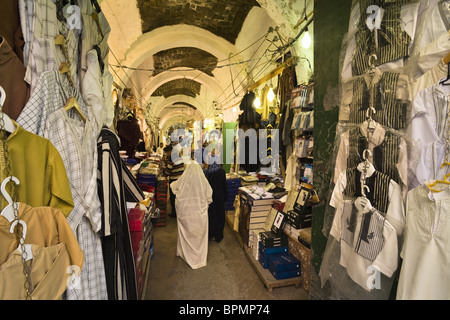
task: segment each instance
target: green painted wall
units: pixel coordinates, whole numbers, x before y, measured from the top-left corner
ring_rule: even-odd
[[[323,201],[313,208],[312,241],[311,279],[310,299],[327,299],[328,294],[321,289],[318,274],[324,250],[326,246],[327,238],[323,235],[322,230],[327,198],[334,165],[333,156],[336,125],[338,121],[339,75],[339,60],[343,37],[347,33],[352,0],[314,0],[314,73],[315,87],[314,106],[315,110],[314,119],[314,185]]]
[[[222,140],[223,146],[223,168],[227,174],[228,173],[229,173],[232,166],[232,163],[227,163],[226,159],[227,159],[228,154],[226,153],[231,152],[229,148],[227,146],[228,141],[227,140],[226,130],[235,130],[235,129],[238,124],[237,122],[226,122],[224,123],[223,124]],[[231,159],[234,159],[232,154],[231,156],[230,154]],[[233,152],[235,151],[233,148]],[[231,143],[233,142],[228,142]]]

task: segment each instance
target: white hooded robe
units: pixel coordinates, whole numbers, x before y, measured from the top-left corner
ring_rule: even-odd
[[[177,181],[173,182],[170,186],[173,192],[176,196],[176,201],[175,203],[177,215],[178,228],[177,249],[177,256],[179,256],[193,269],[195,269],[206,266],[208,249],[208,209],[209,205],[212,201],[212,189],[209,184],[200,165],[196,162],[191,164],[187,164],[184,172]]]

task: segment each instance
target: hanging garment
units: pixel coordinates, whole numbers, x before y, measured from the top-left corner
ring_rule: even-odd
[[[33,256],[30,273],[30,286],[33,289],[29,297],[33,300],[59,300],[66,289],[69,278],[67,271],[70,266],[68,260],[67,248],[61,243],[56,245],[48,247],[42,247],[35,245],[31,245],[31,251]],[[0,280],[2,284],[0,288],[0,299],[5,300],[25,300],[27,297],[25,286],[24,268],[21,254],[16,250],[8,257],[6,262],[0,266]]]
[[[22,46],[23,57],[23,61],[25,68],[28,64],[30,51],[31,41],[33,36],[34,20],[34,4],[35,4],[34,0],[18,0],[19,17],[19,21],[21,25],[21,29],[23,38],[22,41],[24,42]]]
[[[403,260],[399,278],[396,298],[406,300],[450,300],[450,271],[448,267],[449,255],[448,245],[449,241],[450,209],[449,205],[450,193],[448,187],[438,193],[431,192],[427,186],[423,185],[411,190],[408,194],[406,209],[406,229],[404,243],[401,252],[401,256]]]
[[[57,10],[56,5],[52,1],[40,0],[33,1],[29,0],[19,0],[19,8],[21,12],[21,23],[25,41],[25,65],[26,69],[25,80],[30,86],[31,95],[34,91],[40,76],[43,72],[51,70],[57,70],[59,66],[56,61],[54,40],[58,33],[58,27]]]
[[[296,173],[298,165],[297,158],[293,152],[288,159],[287,162],[285,177],[284,182],[284,188],[289,191],[289,190],[294,189],[299,180],[296,179]]]
[[[448,67],[441,58],[438,63],[432,68],[428,71],[416,79],[412,80],[411,87],[411,96],[413,101],[419,92],[435,85],[443,78],[447,77]]]
[[[347,273],[352,280],[367,291],[371,291],[373,288],[369,280],[372,274],[367,272],[371,266],[391,279],[398,267],[399,253],[396,230],[385,218],[382,213],[374,209],[369,205],[365,205],[363,198],[358,198],[354,201],[350,200],[346,200],[340,204],[336,211],[332,227],[330,233],[340,244],[340,255],[339,264],[346,269]],[[322,273],[322,285],[328,280],[326,274]],[[337,275],[329,274],[330,278]]]
[[[33,207],[24,203],[19,203],[18,216],[27,226],[25,238],[25,244],[32,244],[31,278],[32,284],[31,299],[60,299],[67,286],[76,285],[76,276],[83,266],[83,253],[73,232],[61,211],[55,208],[47,207]],[[21,254],[16,250],[17,246],[16,234],[10,232],[10,223],[4,217],[0,217],[0,275],[2,286],[0,286],[0,299],[24,299],[26,295],[24,284],[23,263]]]
[[[352,80],[351,93],[352,97],[348,107],[349,122],[358,124],[363,123],[366,119],[366,111],[371,106],[370,101],[372,97],[373,100],[373,106],[376,111],[371,117],[382,125],[395,129],[400,129],[405,128],[407,119],[407,107],[410,100],[410,93],[409,82],[406,76],[399,73],[389,72],[382,72],[376,69],[373,78],[367,73],[362,76]]]
[[[431,69],[449,52],[450,48],[449,40],[450,34],[450,17],[448,5],[448,2],[441,0],[428,4],[428,10],[422,14],[424,18],[418,36],[417,44],[414,45],[414,55],[417,55],[418,59],[417,64],[420,73],[426,73]]]
[[[179,256],[193,269],[195,269],[206,266],[207,262],[208,244],[208,207],[212,200],[213,191],[204,174],[201,167],[198,163],[194,163],[186,165],[186,169],[180,178],[176,181],[171,183],[170,186],[176,196],[176,204],[178,233],[177,244],[177,256]]]
[[[101,230],[103,253],[105,264],[105,270],[108,292],[108,299],[113,300],[133,300],[137,299],[137,294],[135,272],[135,267],[130,235],[126,202],[138,202],[144,200],[144,196],[131,173],[124,162],[120,157],[119,150],[119,139],[117,135],[105,126],[100,133],[97,146],[98,150],[98,166],[99,174],[97,179],[100,201],[102,205],[102,225]]]
[[[351,63],[353,76],[359,75],[365,72],[370,68],[369,63],[369,58],[371,54],[376,54],[377,58],[373,63],[377,66],[394,61],[409,56],[411,49],[412,38],[415,32],[415,21],[411,27],[410,20],[416,21],[419,7],[418,3],[414,6],[410,6],[414,13],[405,15],[402,10],[405,6],[418,1],[412,0],[401,0],[393,2],[389,0],[360,0],[355,3],[359,8],[359,15],[356,22],[351,20],[351,23],[356,23],[357,29],[354,36],[355,45]],[[366,24],[367,16],[366,9],[371,5],[376,5],[382,8],[380,28],[376,30],[378,35],[375,39],[373,32]],[[408,33],[404,27],[405,25],[409,27]],[[405,24],[402,20],[407,19]]]
[[[405,212],[403,199],[400,186],[394,181],[382,173],[376,171],[366,177],[366,185],[369,186],[369,190],[366,194],[372,206],[383,214],[387,220],[395,229],[399,238],[399,243],[401,243],[401,239],[403,235],[405,226]],[[360,180],[361,172],[355,168],[351,168],[341,173],[338,178],[332,193],[329,205],[336,209],[345,200],[353,200],[362,196],[361,191],[361,184]]]
[[[448,173],[447,166],[440,168],[445,159],[446,140],[448,137],[448,127],[447,123],[448,119],[450,96],[450,87],[443,85],[437,84],[433,86],[420,91],[417,95],[412,104],[411,117],[407,130],[409,135],[414,143],[415,147],[412,151],[410,167],[416,179],[410,187],[410,189],[421,185],[426,181],[430,179],[443,179],[444,175]]]
[[[89,119],[84,124],[82,120],[75,118],[70,118],[68,113],[62,107],[48,116],[43,132],[44,136],[48,137],[53,143],[63,159],[68,175],[74,202],[74,208],[67,219],[76,236],[85,255],[85,267],[81,271],[80,279],[81,287],[66,291],[66,299],[71,300],[102,300],[107,299],[107,293],[102,246],[99,232],[101,227],[101,206],[98,195],[97,178],[97,163],[98,155],[96,145],[97,133]]]
[[[407,186],[408,180],[408,152],[406,142],[401,136],[385,129],[377,122],[375,128],[370,135],[370,141],[367,141],[368,124],[366,122],[361,125],[350,129],[341,135],[338,152],[337,152],[334,176],[335,183],[340,173],[346,169],[355,167],[363,161],[363,152],[366,148],[371,151],[371,155],[368,156],[368,160],[374,165],[375,169],[387,175],[401,186]]]
[[[87,53],[87,69],[83,79],[82,88],[82,95],[87,107],[91,109],[91,113],[94,115],[94,119],[99,131],[105,124],[108,128],[112,124],[112,120],[114,117],[114,109],[107,106],[108,99],[106,94],[112,95],[111,89],[112,87],[112,76],[108,73],[105,78],[101,72],[97,52],[96,50],[92,50]],[[107,87],[110,89],[108,93]],[[112,100],[111,105],[112,107]]]
[[[5,90],[6,98],[4,105],[2,107],[2,111],[8,115],[11,119],[16,120],[29,98],[30,91],[28,85],[24,80],[25,72],[25,68],[22,62],[13,50],[12,48],[5,38],[4,39],[0,32],[0,86]]]
[[[34,207],[48,206],[60,209],[66,218],[70,213],[74,206],[73,199],[65,167],[62,159],[59,153],[52,143],[47,139],[25,130],[13,120],[17,129],[8,136],[6,142],[8,146],[10,161],[12,175],[18,178],[20,183],[16,187],[18,201],[26,203]],[[1,163],[1,181],[6,178],[4,154],[0,159]],[[1,200],[2,208],[6,204],[1,196]],[[9,190],[11,182],[5,188]]]
[[[88,111],[80,94],[76,89],[68,85],[66,81],[63,81],[63,76],[58,71],[54,70],[55,71],[47,71],[42,73],[37,83],[35,92],[31,94],[30,98],[20,114],[17,121],[24,129],[38,135],[43,136],[42,132],[49,115],[58,109],[64,107],[70,97],[74,97],[78,102],[82,111],[88,118],[92,118]]]
[[[214,238],[215,241],[220,242],[223,238],[223,232],[225,224],[225,200],[227,197],[226,174],[224,169],[223,169],[216,163],[211,163],[206,170],[206,177],[213,191],[212,196],[212,201],[209,206],[208,211],[208,239]]]
[[[253,105],[256,96],[254,92],[249,92],[247,93],[246,93],[241,102],[239,106],[239,110],[243,111],[239,116],[239,121],[238,121],[240,125],[247,124],[251,125],[255,125],[256,123],[260,123],[261,116],[257,113]]]
[[[17,122],[32,132],[45,137],[51,141],[60,154],[66,169],[74,202],[74,207],[67,219],[79,242],[82,249],[85,253],[85,264],[80,276],[81,288],[67,289],[66,294],[66,299],[93,299],[98,300],[107,299],[106,285],[103,256],[99,232],[101,224],[101,212],[97,186],[97,155],[96,140],[98,134],[92,126],[89,120],[91,116],[77,90],[61,81],[59,71],[49,71],[43,73],[39,79],[36,91],[33,94],[19,117]],[[69,98],[75,96],[83,113],[88,117],[85,124],[74,115],[74,119],[70,119],[68,114],[63,107]]]
[[[72,230],[69,225],[61,210],[55,208],[42,206],[40,207],[34,207],[24,203],[19,202],[18,213],[18,217],[26,223],[27,229],[25,240],[25,244],[33,244],[45,247],[51,246],[60,243],[64,243],[69,255],[69,261],[71,265],[77,266],[81,269],[84,260],[83,253]],[[16,235],[10,232],[10,223],[5,217],[0,217],[0,263],[4,263],[9,255],[17,248],[17,242]]]
[[[18,59],[23,63],[23,52],[24,40],[20,23],[19,5],[17,0],[7,0],[2,2],[2,7],[0,13],[0,36],[5,38],[6,42],[10,45]]]
[[[111,28],[103,12],[102,11],[98,12],[94,9],[90,1],[82,1],[78,0],[77,5],[79,6],[82,17],[82,25],[83,23],[80,47],[80,77],[83,81],[84,75],[88,67],[87,62],[87,53],[95,47],[93,46],[98,46],[100,53],[99,58],[104,64],[106,70],[108,66],[108,60],[109,50],[108,41]],[[99,26],[93,16],[94,12],[98,18]]]

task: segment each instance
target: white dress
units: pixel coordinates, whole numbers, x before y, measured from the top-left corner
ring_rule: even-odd
[[[178,226],[177,251],[177,256],[179,256],[193,269],[195,269],[206,266],[207,262],[208,244],[208,209],[209,205],[212,201],[212,189],[200,165],[197,163],[186,165],[185,171],[177,181],[173,182],[170,186],[173,192],[176,196],[176,207]]]

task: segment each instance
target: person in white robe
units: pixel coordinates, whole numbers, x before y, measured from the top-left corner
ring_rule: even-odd
[[[188,163],[184,172],[178,180],[169,185],[176,196],[177,227],[178,231],[177,246],[176,254],[180,257],[193,269],[204,267],[207,263],[208,245],[208,209],[209,205],[212,201],[212,189],[202,170],[201,166],[196,162]]]

